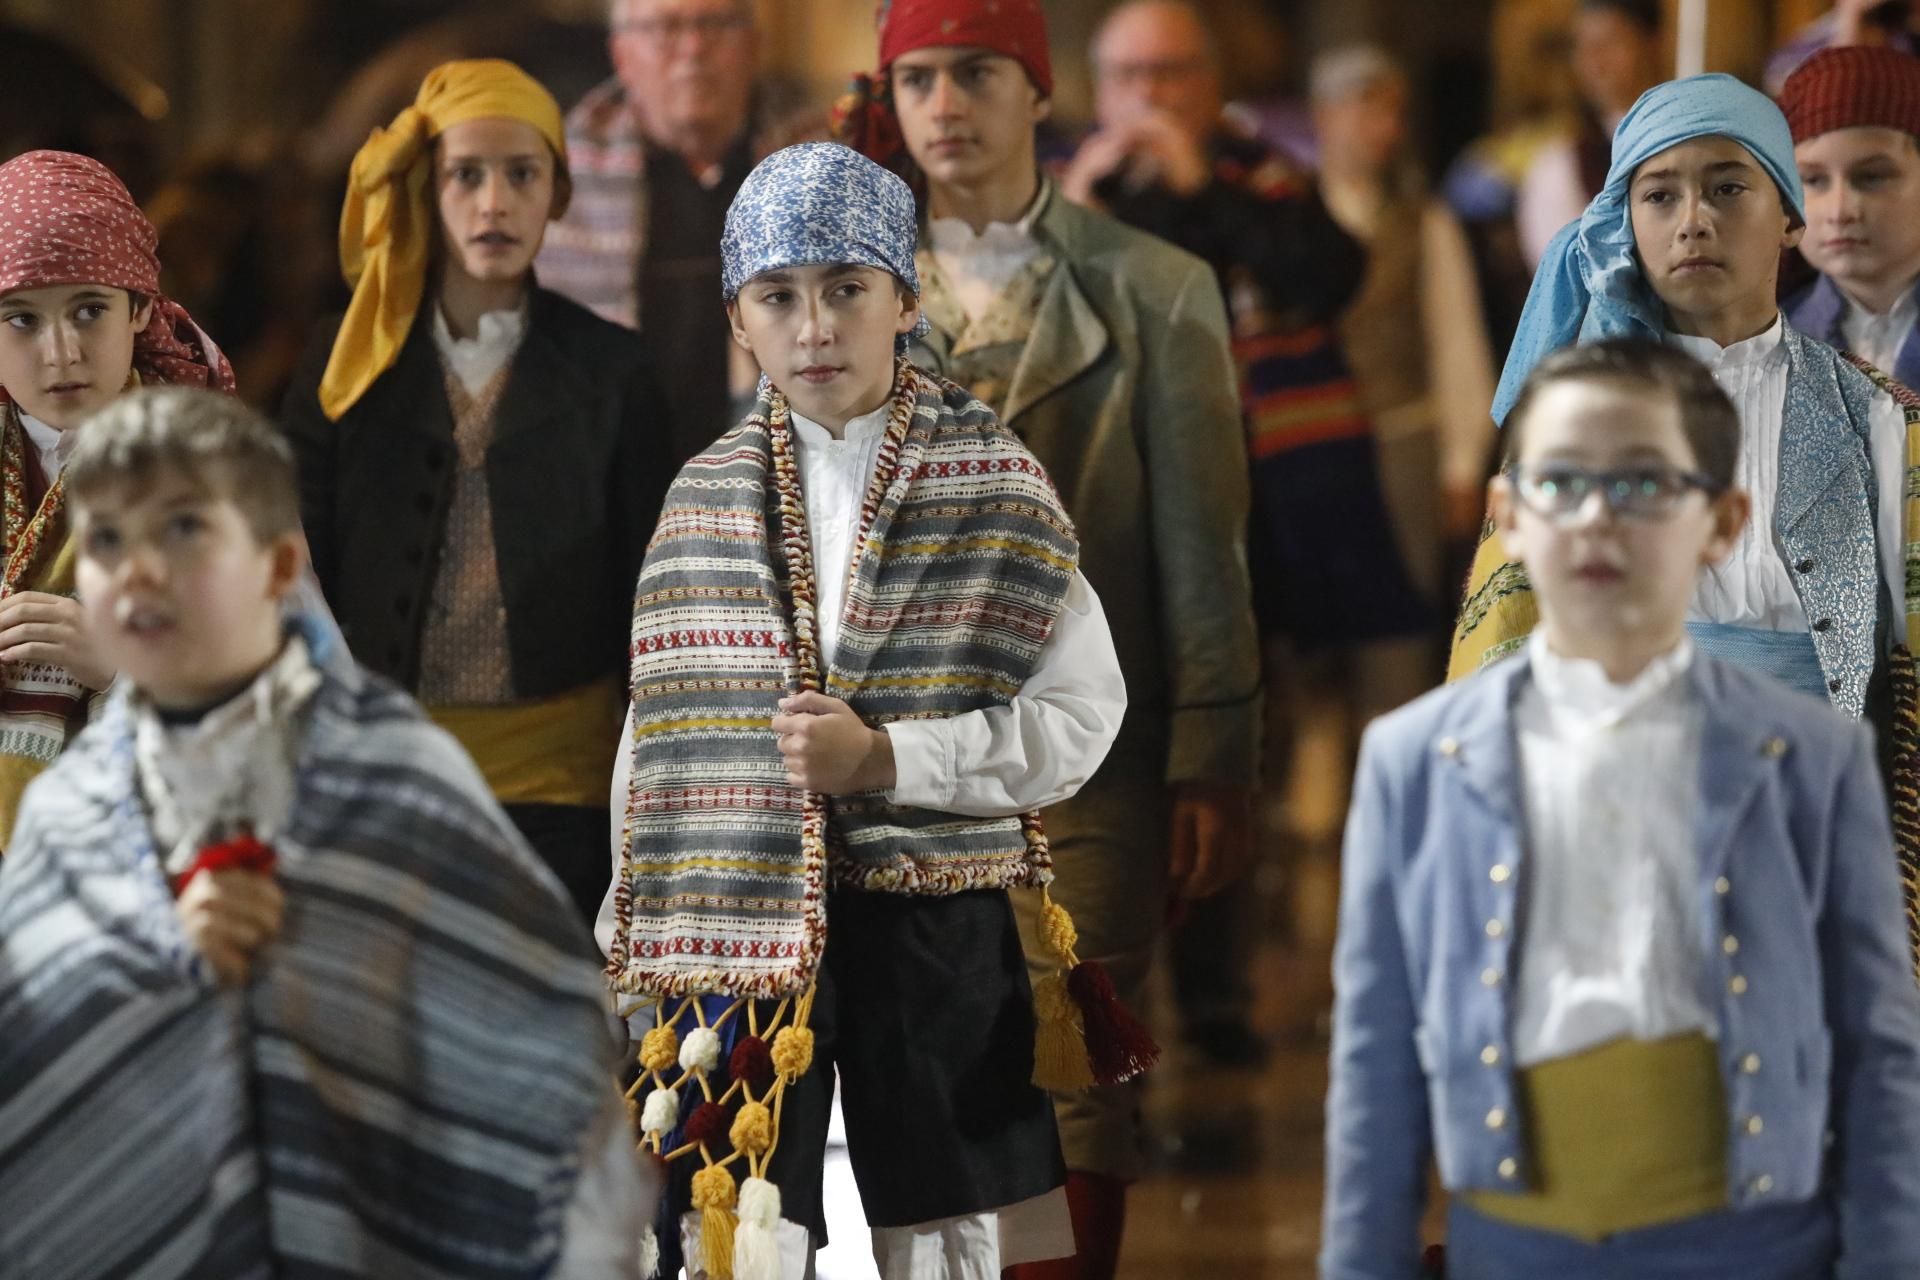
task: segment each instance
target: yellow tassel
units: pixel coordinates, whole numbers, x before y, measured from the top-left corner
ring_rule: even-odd
[[[731,1172],[722,1165],[710,1165],[695,1173],[692,1182],[692,1205],[701,1211],[701,1248],[704,1255],[704,1268],[710,1280],[733,1280],[736,1188]]]
[[[1080,1011],[1068,991],[1065,978],[1058,974],[1049,974],[1038,981],[1033,989],[1036,1024],[1033,1083],[1042,1089],[1067,1092],[1086,1089],[1094,1083],[1094,1075],[1087,1049]]]
[[[1077,929],[1068,911],[1052,900],[1047,890],[1043,886],[1040,925],[1041,937],[1048,949],[1063,967],[1070,967],[1077,963],[1076,947],[1078,940]]]
[[[735,1149],[756,1156],[764,1153],[771,1147],[773,1139],[773,1126],[772,1115],[768,1107],[761,1103],[749,1101],[742,1105],[730,1128],[729,1139]]]
[[[679,1040],[676,1032],[671,1025],[661,1025],[649,1030],[643,1038],[639,1057],[640,1067],[649,1072],[668,1072],[677,1064],[679,1055]]]
[[[811,1065],[814,1052],[814,1034],[810,1028],[799,1026],[788,1026],[777,1033],[771,1048],[772,1057],[777,1072],[789,1084],[794,1083]]]

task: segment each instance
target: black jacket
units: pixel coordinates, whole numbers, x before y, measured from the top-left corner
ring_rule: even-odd
[[[556,294],[535,288],[526,329],[501,394],[486,466],[514,689],[520,697],[544,698],[626,670],[627,639],[637,576],[668,486],[678,469],[665,407],[642,338]],[[358,661],[410,689],[417,688],[424,621],[444,540],[456,458],[445,376],[428,321],[417,320],[397,361],[336,424],[326,418],[316,397],[340,319],[322,323],[302,361],[282,410],[282,424],[298,456],[303,521],[321,586]]]
[[[1294,325],[1323,324],[1335,319],[1359,292],[1366,266],[1365,249],[1331,217],[1309,175],[1297,174],[1277,192],[1258,189],[1264,170],[1282,161],[1277,152],[1257,141],[1222,132],[1211,141],[1215,177],[1197,193],[1184,197],[1156,184],[1132,190],[1115,174],[1095,185],[1095,192],[1119,220],[1164,238],[1206,260],[1220,278],[1223,293],[1231,296],[1230,276],[1236,268],[1245,269],[1266,296],[1266,305]]]

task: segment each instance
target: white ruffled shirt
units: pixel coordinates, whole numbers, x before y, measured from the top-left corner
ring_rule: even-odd
[[[484,313],[479,317],[474,338],[460,338],[453,335],[439,306],[432,306],[432,332],[436,347],[470,396],[478,396],[515,354],[527,328],[527,309],[524,303],[519,308]]]
[[[1032,203],[1015,223],[993,222],[977,234],[966,221],[956,218],[929,218],[926,245],[948,287],[970,322],[985,316],[1014,277],[1044,250],[1032,230],[1050,195],[1050,185],[1044,180]]]
[[[1736,407],[1743,430],[1735,481],[1753,496],[1752,514],[1727,561],[1704,570],[1690,606],[1688,619],[1777,631],[1803,631],[1809,626],[1786,563],[1775,545],[1773,523],[1777,500],[1789,357],[1783,342],[1784,322],[1779,318],[1760,335],[1723,348],[1708,338],[1669,334],[1666,341],[1703,363]],[[1886,393],[1876,393],[1870,412],[1871,461],[1878,493],[1879,548],[1883,575],[1891,594],[1895,640],[1906,639],[1903,498],[1905,467],[1905,419],[1901,407]]]
[[[1891,308],[1885,314],[1873,312],[1846,297],[1846,309],[1840,321],[1844,347],[1891,377],[1901,349],[1920,321],[1920,296],[1911,288],[1901,293]]]
[[[1513,1059],[1522,1068],[1552,1061],[1623,1038],[1654,1040],[1695,1030],[1717,1038],[1717,1021],[1706,999],[1706,971],[1695,948],[1689,908],[1699,876],[1694,831],[1704,715],[1687,679],[1694,652],[1686,639],[1625,684],[1612,683],[1598,662],[1561,657],[1537,630],[1527,644],[1532,677],[1522,688],[1515,715],[1526,808],[1528,863],[1524,873],[1528,915],[1516,968]]]

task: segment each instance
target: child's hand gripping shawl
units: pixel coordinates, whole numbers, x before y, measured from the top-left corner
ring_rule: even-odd
[[[122,696],[32,788],[12,855],[0,869],[0,1200],[0,1276],[55,1280],[138,1274],[153,1280],[371,1275],[535,1279],[551,1272],[578,1171],[581,1139],[605,1100],[614,1065],[588,942],[556,885],[508,826],[465,756],[399,692],[344,665],[328,670],[301,739],[292,827],[275,845],[288,904],[283,930],[244,991],[216,990],[190,955],[135,790],[130,709]]]
[[[1042,468],[982,403],[902,362],[889,426],[862,515],[835,661],[823,679],[817,669],[811,553],[783,397],[766,384],[753,414],[685,468],[673,487],[640,580],[632,635],[633,758],[609,977],[620,992],[664,996],[710,993],[771,998],[800,994],[811,984],[825,940],[825,889],[833,883],[918,895],[1046,883],[1051,873],[1036,819],[972,819],[891,805],[877,792],[828,799],[791,787],[770,726],[781,697],[813,687],[848,702],[870,726],[910,718],[942,718],[1009,703],[1027,679],[1051,630],[1078,558],[1074,532]]]

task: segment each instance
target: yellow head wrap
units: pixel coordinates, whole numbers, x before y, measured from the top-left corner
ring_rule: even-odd
[[[567,163],[561,110],[549,92],[512,62],[491,59],[447,62],[427,74],[415,101],[385,129],[376,128],[353,161],[341,222],[339,247],[343,274],[354,292],[318,390],[321,406],[329,418],[337,421],[394,362],[408,335],[423,294],[437,213],[433,199],[431,142],[452,125],[480,118],[507,118],[533,125],[552,146],[562,175]]]

